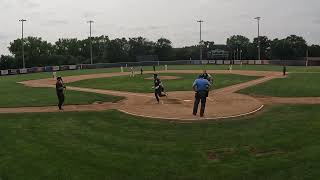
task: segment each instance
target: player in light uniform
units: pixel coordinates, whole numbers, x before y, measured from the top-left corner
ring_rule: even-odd
[[[58,79],[57,78],[57,72],[55,71],[53,71],[52,74],[54,80]]]
[[[135,77],[134,67],[130,67],[130,71],[131,71],[130,77]]]

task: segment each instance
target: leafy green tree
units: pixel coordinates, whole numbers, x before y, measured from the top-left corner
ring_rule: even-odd
[[[173,53],[173,49],[171,43],[171,41],[167,39],[163,38],[159,38],[155,44],[155,54],[158,55],[160,60],[168,60],[172,59]]]
[[[0,60],[0,69],[2,70],[11,69],[15,69],[22,66],[22,59],[20,63],[19,64],[18,58],[14,58],[13,56],[3,55],[1,55]]]
[[[114,63],[115,62],[120,62],[129,61],[129,54],[130,46],[126,38],[116,38],[118,39],[111,40],[105,48],[103,56],[104,59],[108,62]]]
[[[147,38],[140,37],[136,37],[138,38],[129,38],[129,41],[128,41],[130,49],[129,52],[130,60],[132,61],[136,61],[136,57],[138,56],[149,55],[154,55],[154,51],[155,43],[146,39]]]
[[[67,39],[69,38],[61,38],[63,39],[59,39],[56,43],[55,41],[55,47],[54,45],[55,50],[55,54],[58,55],[72,56],[76,57],[79,56],[82,49],[81,48],[80,41],[75,38]]]
[[[260,50],[261,59],[270,59],[271,57],[271,40],[266,36],[260,36]],[[258,42],[258,38],[254,38],[252,45],[250,49],[250,54],[254,54],[254,59],[258,59],[258,47],[259,43]]]
[[[308,52],[309,57],[320,57],[320,46],[318,45],[312,45],[308,47],[308,48],[309,54]]]
[[[42,38],[36,37],[28,37],[24,39],[24,48],[25,56],[26,66],[34,66],[43,65],[43,59],[39,58],[41,56],[50,56],[53,52],[52,44],[42,40]],[[22,41],[21,39],[17,39],[10,43],[9,50],[14,56],[16,58],[22,58]]]
[[[284,39],[274,39],[271,43],[271,49],[273,58],[288,59],[300,59],[303,57],[305,57],[306,53],[308,47],[305,40],[301,37],[295,35],[291,35]]]
[[[229,48],[231,52],[232,58],[234,54],[232,53],[236,52],[236,56],[239,57],[241,56],[239,55],[241,52],[242,59],[248,59],[248,48],[249,48],[251,44],[249,39],[247,37],[240,35],[234,35],[227,39],[227,43],[226,43]]]
[[[300,36],[293,35],[289,35],[285,40],[289,45],[293,52],[293,57],[305,57],[307,49],[307,44],[304,38]]]

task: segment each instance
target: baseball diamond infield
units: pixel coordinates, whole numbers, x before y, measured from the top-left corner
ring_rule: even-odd
[[[97,103],[89,105],[75,105],[65,106],[64,111],[101,111],[111,109],[116,109],[122,112],[133,115],[160,119],[177,120],[185,121],[222,119],[243,116],[255,113],[259,111],[267,104],[295,103],[300,104],[316,104],[320,103],[320,99],[310,101],[310,98],[297,98],[253,97],[236,93],[238,91],[245,88],[277,78],[284,78],[280,72],[260,71],[235,71],[214,70],[207,73],[220,74],[227,74],[229,73],[241,75],[256,76],[260,76],[261,78],[251,81],[212,91],[209,96],[206,111],[205,118],[196,117],[192,115],[192,110],[194,98],[194,92],[190,91],[190,92],[183,91],[179,92],[169,92],[168,98],[162,98],[162,103],[156,103],[153,93],[136,93],[115,91],[75,87],[68,87],[69,90],[121,96],[125,97],[125,99],[117,103]],[[57,107],[24,107],[22,108],[0,108],[0,113],[15,113],[38,112],[58,112]],[[66,83],[74,82],[87,79],[104,78],[116,76],[122,76],[131,74],[129,73],[106,73],[104,74],[94,74],[64,77],[65,84]],[[55,80],[53,79],[42,79],[38,80],[19,82],[27,86],[34,87],[50,87],[54,88]],[[201,73],[201,71],[193,70],[172,70],[168,71],[162,71],[166,73]],[[153,71],[144,72],[152,75]]]

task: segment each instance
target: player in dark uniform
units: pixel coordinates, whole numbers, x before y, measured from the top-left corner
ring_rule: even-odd
[[[196,116],[198,111],[198,107],[201,100],[201,104],[200,117],[204,117],[204,114],[206,105],[206,101],[208,93],[209,90],[211,85],[209,81],[205,79],[203,75],[200,75],[195,81],[193,85],[193,88],[196,93],[195,94],[195,99],[193,111],[193,115]]]
[[[209,74],[208,74],[206,70],[204,70],[202,75],[204,79],[208,80],[212,85],[213,80],[212,76]]]
[[[160,79],[159,79],[157,74],[154,74],[154,82],[155,96],[158,103],[160,102],[159,96],[160,97],[166,97],[167,95],[165,94],[163,85]]]
[[[283,76],[286,76],[286,72],[287,70],[286,66],[283,66]]]
[[[56,87],[56,92],[59,102],[58,104],[59,110],[63,110],[62,107],[64,103],[65,100],[64,91],[66,88],[66,86],[65,86],[61,77],[59,77],[57,78]]]
[[[206,70],[204,70],[202,76],[204,79],[208,80],[212,87],[213,83],[213,77],[209,74],[208,74]],[[209,95],[209,91],[207,91],[207,93],[206,97],[210,96]]]

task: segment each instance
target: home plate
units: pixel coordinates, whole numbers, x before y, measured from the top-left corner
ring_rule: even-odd
[[[191,102],[193,100],[184,100],[184,102]]]

